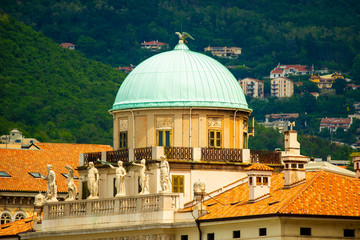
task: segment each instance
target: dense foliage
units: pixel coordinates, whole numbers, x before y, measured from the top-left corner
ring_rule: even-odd
[[[360,81],[360,24],[360,0],[319,0],[315,1],[303,0],[296,1],[286,0],[254,0],[250,1],[238,0],[221,1],[217,0],[176,1],[132,0],[126,1],[104,0],[47,0],[21,1],[3,0],[1,6],[3,10],[26,24],[31,26],[58,42],[72,42],[89,57],[112,65],[137,64],[152,53],[139,49],[143,41],[157,40],[168,43],[173,47],[177,41],[174,32],[183,30],[190,33],[195,39],[188,44],[192,50],[201,51],[208,46],[237,46],[243,48],[243,53],[239,59],[230,61],[219,59],[224,63],[234,65],[247,65],[249,69],[238,69],[244,74],[239,77],[258,77],[267,75],[279,62],[286,64],[313,64],[317,67],[325,66],[342,72],[351,70],[355,80]]]
[[[67,142],[112,144],[112,116],[106,112],[111,107],[117,91],[124,77],[122,73],[105,64],[88,59],[79,52],[64,49],[42,34],[35,31],[31,28],[22,24],[5,14],[0,14],[0,115],[0,134],[6,134],[15,127],[24,132],[25,136],[34,137],[41,141],[52,142]]]

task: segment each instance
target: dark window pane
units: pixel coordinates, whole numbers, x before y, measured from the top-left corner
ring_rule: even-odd
[[[301,227],[300,230],[300,235],[303,236],[311,236],[311,228],[305,228]]]
[[[344,237],[355,237],[355,230],[353,229],[344,229]]]
[[[163,132],[161,131],[158,132],[159,142],[159,146],[163,146]]]
[[[267,229],[265,228],[259,228],[259,236],[266,236],[267,234]]]
[[[181,235],[181,240],[188,240],[188,235]]]
[[[208,233],[207,236],[207,240],[214,240],[215,238],[215,234],[213,233]]]
[[[235,230],[237,231],[233,231],[233,238],[240,238],[240,230]]]
[[[166,131],[165,133],[166,137],[166,147],[169,147],[170,145],[170,131]]]

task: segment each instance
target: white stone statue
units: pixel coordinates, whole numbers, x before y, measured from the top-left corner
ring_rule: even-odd
[[[89,162],[89,165],[87,179],[88,188],[90,192],[90,197],[89,195],[88,199],[93,199],[98,198],[98,193],[99,175],[98,170],[94,167],[94,163],[93,162]]]
[[[139,182],[141,187],[141,191],[140,194],[149,194],[149,176],[147,176],[145,175],[146,165],[146,160],[144,159],[142,159],[140,163],[141,164],[134,163],[133,161],[132,165],[138,166],[140,167],[139,174]]]
[[[122,196],[126,195],[125,190],[125,175],[127,174],[125,168],[123,167],[123,163],[122,161],[118,161],[118,167],[115,167],[110,164],[109,165],[111,168],[116,170],[116,179],[115,184],[117,192],[116,197],[121,196]]]
[[[167,162],[166,157],[165,155],[160,157],[161,162],[160,165],[160,178],[161,192],[171,192],[171,186],[170,173],[170,169],[168,161]]]
[[[56,179],[56,175],[54,171],[52,170],[52,166],[51,164],[47,164],[47,167],[48,173],[46,177],[43,177],[43,179],[48,180],[47,190],[46,194],[45,201],[50,202],[57,202],[57,190]]]
[[[68,191],[68,198],[65,199],[65,201],[71,201],[76,200],[77,194],[77,189],[76,185],[74,181],[74,171],[72,167],[68,165],[64,167],[68,170],[67,178],[66,182]]]
[[[41,194],[41,192],[35,196],[34,205],[35,205],[34,207],[35,213],[36,211],[37,216],[35,220],[37,223],[41,223],[42,220],[41,217],[43,209],[43,205],[45,201],[45,196]]]
[[[37,207],[41,207],[45,201],[45,196],[39,192],[40,193],[35,196],[34,205]]]

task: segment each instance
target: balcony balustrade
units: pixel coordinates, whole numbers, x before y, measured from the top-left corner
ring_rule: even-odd
[[[277,152],[245,149],[221,148],[211,148],[167,147],[156,146],[158,147],[152,147],[129,149],[125,149],[121,150],[95,153],[86,153],[81,156],[80,154],[80,165],[88,165],[89,162],[96,162],[98,159],[106,162],[117,163],[117,161],[129,162],[142,159],[151,160],[160,160],[160,156],[166,155],[168,160],[177,160],[188,161],[203,162],[248,163],[252,163],[256,162],[268,164],[281,164],[281,152]]]
[[[58,202],[48,202],[44,204],[44,219],[55,219],[82,216],[87,216],[102,215],[106,216],[136,213],[156,211],[172,210],[176,210],[180,208],[180,195],[177,193],[163,193],[159,194],[140,195],[97,199],[93,199]]]

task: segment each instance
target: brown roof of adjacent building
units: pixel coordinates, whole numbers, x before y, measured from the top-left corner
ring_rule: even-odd
[[[33,217],[28,217],[30,218],[27,218],[4,224],[0,226],[0,237],[2,236],[6,236],[10,237],[11,236],[15,236],[21,233],[32,231],[33,231]]]
[[[84,144],[47,143],[36,143],[36,146],[40,148],[35,150],[25,149],[8,149],[0,148],[0,172],[5,172],[12,177],[0,177],[0,191],[40,192],[39,191],[45,192],[47,188],[47,181],[39,178],[35,178],[28,172],[40,173],[45,177],[47,174],[46,164],[52,164],[56,175],[56,179],[58,187],[58,192],[67,192],[66,179],[61,173],[68,173],[64,166],[69,165],[74,169],[79,165],[79,154],[82,153],[108,151],[114,150],[108,145]]]
[[[284,173],[274,173],[271,177],[270,197],[251,204],[248,202],[249,190],[247,182],[204,202],[208,213],[200,218],[202,220],[211,220],[227,218],[234,218],[274,214],[282,215],[293,214],[320,216],[345,216],[360,217],[360,179],[323,171],[317,171],[313,172],[306,172],[306,179],[304,183],[289,189],[284,188]]]

